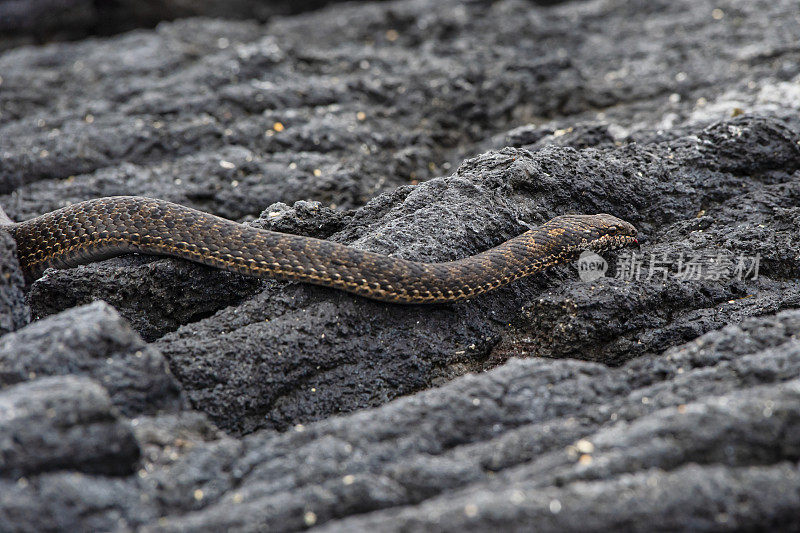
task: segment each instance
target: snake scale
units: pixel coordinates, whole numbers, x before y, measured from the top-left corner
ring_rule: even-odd
[[[101,198],[77,203],[20,223],[6,222],[5,226],[16,240],[21,267],[28,281],[39,278],[48,267],[65,268],[128,253],[141,253],[176,257],[251,276],[296,280],[343,290],[376,300],[399,303],[439,303],[463,300],[492,290],[551,266],[574,260],[582,250],[604,251],[636,243],[636,229],[630,224],[609,214],[560,216],[482,253],[452,262],[425,263],[364,251],[329,241],[254,228],[190,208],[165,201],[141,197],[121,196]]]

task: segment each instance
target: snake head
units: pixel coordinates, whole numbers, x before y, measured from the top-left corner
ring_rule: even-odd
[[[609,214],[602,213],[595,215],[590,215],[592,228],[596,238],[590,242],[590,249],[597,251],[610,250],[632,245],[638,245],[637,235],[638,231],[632,224],[628,222]]]
[[[638,245],[636,228],[631,224],[610,214],[602,213],[594,215],[567,215],[558,218],[563,226],[569,228],[580,236],[581,243],[577,248],[598,252],[616,249],[632,245]]]

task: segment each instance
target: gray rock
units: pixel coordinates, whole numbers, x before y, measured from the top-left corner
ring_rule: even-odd
[[[11,236],[6,232],[0,229],[0,335],[17,330],[29,323],[31,313],[25,299],[24,290],[24,281],[16,255],[16,244]],[[2,214],[2,208],[0,208],[0,214]]]
[[[94,23],[96,23],[93,2],[89,0],[2,0],[0,4],[0,50],[22,44],[44,40],[48,38],[75,38],[89,34]]]
[[[218,271],[212,268],[180,261],[143,256],[129,256],[105,262],[99,265],[84,266],[62,271],[50,271],[45,279],[32,285],[28,293],[34,315],[44,317],[96,301],[104,301],[114,307],[127,322],[143,339],[150,341],[156,339],[186,323],[191,323],[208,317],[222,307],[237,304],[258,290],[262,284],[259,280]]]
[[[239,19],[257,19],[263,21],[273,17],[317,9],[336,0],[196,0],[189,2],[178,0],[116,0],[112,2],[99,2],[88,0],[1,0],[0,5],[0,50],[29,43],[80,38],[98,34],[107,35],[119,33],[141,27],[152,27],[161,21],[197,16]]]
[[[240,433],[266,426],[280,429],[335,413],[361,408],[430,386],[440,379],[503,360],[510,353],[527,349],[543,355],[589,358],[618,364],[641,354],[661,351],[677,340],[686,341],[727,322],[795,305],[800,299],[796,282],[727,279],[715,282],[640,280],[636,284],[603,280],[589,286],[563,268],[550,275],[534,277],[466,304],[432,307],[387,306],[320,289],[294,285],[274,285],[240,305],[178,330],[156,341],[193,402],[223,428]],[[748,178],[719,171],[706,152],[717,142],[733,154],[727,166],[754,164],[761,168],[800,166],[800,153],[795,134],[781,123],[762,118],[748,118],[710,127],[693,136],[658,144],[626,147],[624,151],[547,148],[535,153],[507,148],[466,161],[453,175],[380,197],[362,208],[333,239],[359,247],[418,260],[444,261],[477,253],[519,233],[518,219],[538,223],[563,212],[613,212],[641,228],[645,253],[660,257],[665,249],[676,259],[687,238],[675,236],[670,226],[712,201],[732,201]],[[696,240],[697,248],[745,250],[722,223]],[[752,224],[773,224],[775,209],[791,204],[764,186],[759,198],[764,206],[763,213],[746,213]],[[763,262],[776,268],[781,248],[761,248]],[[517,322],[523,342],[513,340],[507,324]],[[732,127],[741,141],[737,151],[729,147]],[[492,353],[502,334],[506,336],[506,348]],[[799,230],[786,228],[786,236],[796,240]],[[352,385],[352,375],[359,375],[359,385]],[[734,303],[750,293],[759,296]],[[529,322],[517,319],[522,309]],[[572,181],[576,173],[587,177]]]
[[[157,518],[157,506],[141,493],[136,479],[93,475],[71,471],[42,474],[31,478],[25,477],[14,480],[0,479],[0,519],[6,531],[21,531],[30,532],[76,530],[85,531],[104,531],[127,530]]]
[[[41,379],[9,387],[0,392],[0,474],[4,477],[16,477],[58,470],[68,470],[109,475],[123,475],[132,473],[139,457],[139,448],[127,423],[118,419],[113,413],[108,395],[100,385],[89,379],[65,376]]]
[[[131,425],[142,452],[142,459],[145,464],[145,471],[151,471],[174,463],[200,443],[216,441],[224,437],[224,433],[214,426],[203,413],[188,410],[181,412],[138,417],[131,420]]]
[[[525,528],[530,520],[545,517],[544,529],[578,528],[585,523],[598,530],[613,526],[640,529],[652,526],[644,516],[664,517],[666,531],[704,523],[732,529],[750,527],[761,519],[775,527],[789,527],[798,507],[796,459],[800,456],[800,341],[800,311],[790,311],[714,331],[661,355],[638,358],[619,368],[570,360],[516,359],[486,374],[466,376],[438,388],[373,409],[297,428],[285,433],[258,432],[239,443],[229,440],[196,448],[158,478],[165,495],[186,495],[173,505],[194,512],[161,524],[154,529],[174,531],[203,527],[252,529],[255,525],[293,530],[355,514],[387,509],[331,525],[335,530],[456,529]],[[206,496],[201,503],[187,496],[199,488]],[[700,500],[684,508],[689,493]],[[218,475],[207,476],[210,465]],[[609,501],[629,502],[610,506]]]
[[[731,468],[689,465],[672,471],[645,471],[609,482],[580,483],[562,488],[538,490],[522,483],[464,495],[447,502],[436,501],[407,513],[379,513],[330,524],[319,531],[483,531],[494,528],[511,531],[606,531],[612,528],[630,531],[665,531],[688,530],[707,531],[752,529],[795,530],[799,499],[797,495],[798,473],[793,464],[783,463],[775,466]]]
[[[18,331],[0,338],[0,389],[22,382],[46,376],[84,376],[94,379],[106,388],[115,407],[128,416],[180,409],[183,403],[179,387],[169,370],[163,357],[154,347],[147,345],[114,309],[102,301],[89,305],[75,308],[36,322]]]
[[[608,276],[587,284],[569,264],[464,304],[423,308],[383,305],[313,286],[245,279],[174,260],[127,257],[48,274],[25,293],[38,322],[4,338],[3,364],[11,369],[0,398],[18,409],[7,420],[6,461],[9,473],[0,476],[0,523],[21,530],[298,530],[315,526],[335,530],[714,530],[797,529],[800,350],[798,343],[800,112],[797,7],[791,0],[738,2],[571,2],[398,0],[341,5],[301,15],[256,22],[192,18],[110,38],[9,50],[0,55],[0,203],[16,221],[99,195],[137,194],[161,197],[263,228],[314,236],[412,259],[443,261],[482,251],[558,214],[609,211],[638,225],[643,276],[624,279],[631,256],[607,254]],[[693,279],[686,267],[698,253],[722,262],[759,256],[759,275]],[[8,331],[25,324],[20,293],[9,293],[5,326]],[[664,279],[647,275],[653,257],[668,263]],[[120,315],[101,305],[66,310],[96,299],[108,299]],[[161,353],[193,408],[183,405]],[[4,261],[13,288],[20,289],[13,261]]]

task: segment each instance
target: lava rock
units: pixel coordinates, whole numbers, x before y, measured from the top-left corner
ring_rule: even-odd
[[[421,261],[448,261],[480,252],[560,214],[610,212],[638,227],[640,248],[605,254],[607,276],[583,282],[572,265],[563,265],[468,302],[427,307],[386,305],[310,285],[244,278],[171,259],[124,257],[48,274],[24,293],[38,321],[29,327],[11,241],[0,243],[9,285],[3,337],[1,404],[6,406],[0,489],[0,522],[24,530],[418,530],[797,529],[798,435],[800,228],[800,68],[795,1],[759,0],[737,3],[597,0],[593,2],[398,0],[337,5],[268,22],[192,18],[108,38],[10,49],[0,54],[0,204],[18,221],[97,196],[136,194],[163,198],[258,227],[327,239],[364,249]],[[697,261],[725,275],[697,277]]]
[[[81,38],[93,35],[109,35],[144,27],[152,27],[162,21],[190,17],[218,17],[222,18],[267,20],[273,17],[317,9],[337,0],[271,0],[267,1],[235,0],[197,0],[190,2],[179,0],[117,0],[113,2],[99,2],[88,0],[3,0],[0,4],[0,50],[29,43]]]
[[[664,516],[669,529],[681,529],[700,520],[740,529],[761,520],[776,527],[790,527],[798,506],[796,461],[800,456],[800,340],[800,311],[794,310],[713,331],[662,354],[640,357],[618,368],[576,360],[515,359],[487,373],[461,377],[441,387],[389,403],[382,407],[295,428],[283,434],[261,431],[238,442],[230,439],[199,446],[157,477],[165,495],[184,495],[171,505],[191,513],[158,524],[157,530],[176,531],[201,527],[246,529],[254,523],[291,530],[330,521],[334,530],[483,529],[492,524],[515,529],[545,515],[544,529],[579,528],[575,516],[587,517],[598,528],[622,524],[642,530],[648,516]],[[663,501],[679,502],[681,511],[668,513]],[[197,490],[208,496],[199,502],[188,496]],[[701,500],[685,507],[687,493]],[[610,507],[609,501],[629,502]],[[219,474],[208,477],[209,467]],[[336,519],[363,514],[340,522]]]
[[[57,315],[40,320],[16,332],[0,337],[0,389],[46,376],[83,376],[94,379],[107,389],[114,406],[127,416],[152,413],[164,410],[179,410],[183,404],[180,390],[163,357],[153,346],[147,345],[116,311],[103,301],[85,306],[74,308]]]
[[[264,426],[282,429],[339,412],[361,408],[430,386],[435,381],[484,364],[509,323],[517,321],[527,344],[544,355],[592,358],[617,364],[642,353],[662,351],[676,338],[686,341],[729,321],[795,305],[800,297],[795,283],[733,278],[705,285],[690,281],[654,279],[620,285],[605,279],[592,286],[573,278],[562,268],[553,275],[525,280],[466,304],[429,307],[387,306],[320,289],[281,284],[271,286],[242,305],[181,328],[157,341],[195,406],[210,414],[217,425],[240,434]],[[612,212],[638,225],[647,244],[642,250],[655,257],[663,251],[659,236],[673,221],[686,219],[710,201],[732,201],[746,181],[758,183],[756,179],[718,170],[703,153],[713,142],[730,143],[721,126],[713,126],[692,137],[651,145],[588,151],[550,147],[535,153],[507,148],[466,161],[451,177],[433,180],[380,197],[355,213],[349,223],[331,239],[374,251],[425,261],[446,261],[470,255],[504,241],[520,231],[517,219],[539,223],[562,212]],[[792,170],[800,166],[800,151],[795,133],[781,123],[762,118],[745,118],[732,121],[744,134],[729,134],[741,140],[738,159],[755,163],[751,175],[773,164],[761,147],[773,145],[776,163],[790,169],[779,182],[790,183]],[[664,320],[664,299],[677,309],[695,308],[683,322]],[[542,304],[527,304],[557,279],[560,291],[574,291],[573,295],[539,297]],[[789,203],[772,194],[764,212]],[[668,238],[667,250],[676,257],[681,245]],[[524,307],[532,321],[524,325],[515,318]],[[764,295],[737,305],[727,303],[754,294]],[[764,263],[773,261],[776,252],[764,250]],[[523,349],[522,343],[510,340],[511,352]],[[743,248],[731,239],[727,248],[735,252]],[[710,241],[720,250],[720,240],[702,239],[707,249]],[[749,153],[749,139],[759,139],[752,147],[759,155]],[[540,312],[549,298],[551,313]],[[587,307],[580,316],[574,310],[579,304]],[[352,375],[358,375],[361,384],[353,386]],[[580,181],[569,178],[575,174],[587,176]],[[591,357],[586,348],[602,352]],[[793,240],[798,230],[787,230]],[[719,228],[719,239],[728,231]]]
[[[70,470],[108,475],[125,475],[133,472],[140,453],[139,448],[128,425],[116,417],[105,389],[90,379],[68,376],[40,379],[6,388],[0,392],[0,432],[3,436],[0,442],[0,476],[16,477],[58,470]]]
[[[12,332],[28,324],[31,316],[31,312],[25,298],[24,289],[25,283],[16,254],[16,243],[9,233],[0,229],[0,334]]]
[[[99,265],[81,266],[74,269],[49,271],[45,278],[33,284],[28,293],[34,316],[45,317],[94,302],[103,301],[114,307],[133,329],[147,341],[154,340],[186,323],[191,323],[213,315],[218,309],[237,304],[258,290],[262,284],[259,280],[181,261],[142,256],[130,256],[112,260]]]

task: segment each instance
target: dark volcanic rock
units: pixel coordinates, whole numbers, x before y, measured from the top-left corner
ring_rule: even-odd
[[[338,0],[122,0],[107,1],[86,0],[0,0],[0,49],[27,43],[79,38],[91,35],[109,35],[143,27],[152,27],[161,21],[196,16],[267,20],[273,17],[316,9]]]
[[[0,339],[0,389],[22,382],[45,376],[66,375],[87,376],[99,382],[107,389],[113,403],[122,413],[131,416],[166,410],[180,409],[182,402],[180,391],[161,354],[153,347],[144,343],[114,309],[102,301],[87,306],[75,308],[36,322],[14,333],[6,335]]]
[[[27,324],[30,320],[30,310],[25,300],[23,276],[16,255],[16,245],[12,237],[7,232],[0,229],[0,335],[17,330]],[[0,207],[0,219],[4,215]]]
[[[332,6],[317,12],[256,22],[192,18],[111,38],[7,50],[0,58],[0,204],[17,221],[100,195],[137,194],[164,198],[263,228],[318,237],[415,260],[444,261],[475,254],[559,214],[610,212],[637,225],[641,248],[604,255],[610,264],[606,277],[582,282],[574,265],[562,266],[465,303],[424,307],[387,305],[308,285],[248,279],[171,259],[124,257],[48,274],[25,293],[36,322],[23,328],[29,317],[11,241],[1,243],[4,273],[2,328],[0,344],[0,523],[21,530],[296,530],[318,526],[336,531],[459,530],[798,530],[800,447],[800,35],[796,2],[788,0],[729,3],[601,0],[575,2],[400,0]]]
[[[643,472],[606,483],[583,483],[568,487],[539,490],[522,483],[480,491],[446,503],[433,501],[422,509],[416,508],[407,513],[388,513],[336,523],[319,531],[482,531],[493,528],[510,531],[601,531],[615,529],[634,531],[716,530],[768,529],[792,531],[796,526],[796,513],[800,500],[796,494],[800,478],[794,465],[786,463],[770,467],[735,468],[686,466],[670,472],[659,471]]]
[[[23,477],[16,480],[0,480],[0,520],[8,531],[60,531],[67,530],[90,531],[109,531],[130,529],[140,523],[157,518],[157,509],[143,497],[136,482],[130,478],[96,476],[66,471],[43,474],[32,479]]]
[[[752,527],[759,520],[778,528],[793,524],[800,501],[796,463],[800,455],[800,311],[789,311],[769,318],[752,320],[711,333],[659,355],[639,358],[619,368],[571,360],[513,360],[489,373],[463,377],[442,387],[371,410],[294,429],[284,434],[260,433],[238,442],[226,440],[196,449],[158,479],[166,494],[188,495],[199,488],[208,497],[199,503],[186,496],[174,505],[196,511],[157,528],[176,531],[201,527],[248,529],[250,524],[292,530],[353,514],[400,507],[335,524],[335,530],[411,530],[448,529],[526,528],[539,517],[544,530],[626,527],[643,530],[652,527],[646,516],[664,517],[665,530],[684,529],[698,522],[733,529]],[[193,466],[201,462],[214,467],[213,482]]]
[[[259,280],[222,272],[200,265],[150,257],[123,257],[103,264],[77,268],[69,271],[51,271],[43,281],[34,283],[28,294],[33,314],[41,318],[76,306],[102,300],[114,306],[119,312],[144,339],[151,341],[180,326],[209,316],[222,307],[239,302],[256,291],[262,285]]]
[[[0,0],[0,50],[28,42],[40,41],[50,38],[75,38],[89,34],[95,22],[94,2],[90,0]]]
[[[92,380],[68,376],[45,378],[6,388],[0,392],[0,476],[16,478],[20,476],[65,469],[109,475],[122,475],[132,473],[139,456],[139,448],[128,425],[113,415],[108,395],[102,387]]]
[[[618,363],[643,353],[663,350],[676,340],[688,340],[732,320],[798,305],[800,294],[797,282],[766,279],[707,282],[643,280],[635,284],[604,281],[588,286],[562,269],[555,274],[524,281],[466,304],[430,307],[387,306],[320,289],[298,286],[269,288],[242,305],[178,330],[157,342],[194,403],[228,431],[247,432],[264,425],[284,430],[288,425],[375,404],[431,385],[434,381],[482,364],[512,321],[523,331],[524,343],[549,356],[567,355]],[[371,250],[419,260],[443,261],[466,256],[498,244],[520,231],[518,219],[538,223],[563,212],[613,212],[640,227],[647,254],[659,254],[665,246],[672,252],[686,244],[656,231],[741,194],[743,183],[765,188],[777,177],[761,175],[775,167],[788,168],[787,182],[800,163],[798,136],[779,122],[762,119],[740,119],[674,141],[620,149],[576,151],[570,148],[547,148],[535,153],[508,149],[466,161],[452,177],[437,179],[378,198],[363,208],[333,239]],[[732,137],[742,140],[726,165],[729,172],[719,172],[712,147],[716,142],[727,149]],[[764,194],[766,211],[782,206],[780,196]],[[762,261],[772,264],[780,251],[764,248]],[[714,251],[740,252],[741,246],[732,240]],[[731,172],[749,165],[757,167],[746,177]],[[517,319],[523,306],[531,319],[527,324]],[[755,294],[738,305],[728,303]],[[521,343],[511,340],[512,354]],[[426,233],[424,228],[438,228],[435,234]]]

